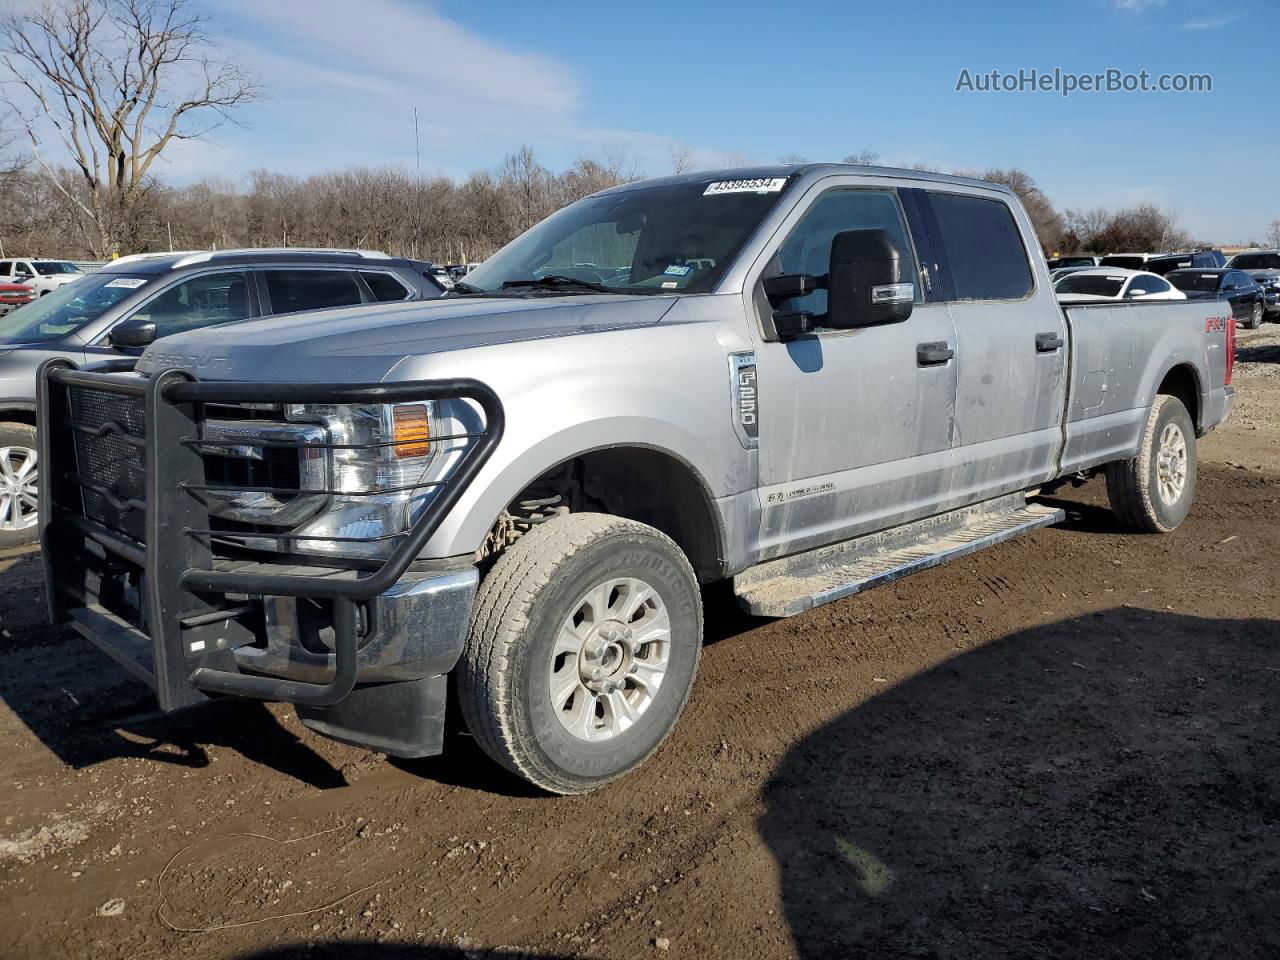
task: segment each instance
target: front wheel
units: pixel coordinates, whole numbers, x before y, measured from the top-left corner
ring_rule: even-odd
[[[1184,520],[1194,499],[1197,475],[1197,455],[1194,425],[1183,403],[1176,397],[1162,394],[1157,396],[1146,421],[1137,458],[1108,464],[1105,471],[1109,499],[1114,513],[1123,526],[1140,531],[1165,533],[1173,530]]]
[[[35,542],[38,537],[38,475],[36,431],[34,427],[23,423],[1,422],[0,427],[0,549],[24,546]]]
[[[702,638],[701,594],[690,564],[675,543],[656,529],[628,519],[582,512],[539,524],[502,554],[479,587],[465,650],[457,671],[459,707],[469,730],[490,758],[544,790],[562,794],[585,793],[627,773],[645,760],[671,732],[686,703],[699,662]]]

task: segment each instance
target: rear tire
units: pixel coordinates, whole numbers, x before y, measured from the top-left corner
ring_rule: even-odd
[[[1263,305],[1260,301],[1255,301],[1251,309],[1250,319],[1245,324],[1247,329],[1254,330],[1259,329],[1262,324],[1265,311]]]
[[[39,532],[37,512],[37,444],[35,427],[17,422],[0,422],[0,550],[30,545],[38,540]]]
[[[1197,455],[1194,425],[1183,403],[1174,396],[1161,394],[1157,396],[1146,421],[1137,458],[1108,464],[1105,469],[1108,495],[1114,514],[1123,526],[1137,531],[1167,533],[1176,528],[1185,518],[1194,499],[1197,474]]]
[[[501,555],[479,587],[466,646],[457,671],[458,702],[463,719],[484,752],[501,765],[544,790],[561,794],[586,793],[631,771],[655,751],[672,730],[687,701],[700,657],[702,637],[702,599],[691,565],[674,542],[655,529],[631,520],[584,512],[561,517],[535,527]]]

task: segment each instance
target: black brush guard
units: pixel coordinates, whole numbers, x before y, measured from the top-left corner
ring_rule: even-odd
[[[357,605],[383,594],[405,574],[502,439],[504,408],[490,387],[471,379],[364,384],[199,381],[182,370],[166,370],[146,379],[128,376],[132,363],[116,363],[105,372],[76,369],[65,361],[51,360],[41,367],[38,377],[40,527],[52,620],[68,622],[154,689],[161,709],[169,712],[222,694],[316,706],[331,706],[346,697],[356,684],[360,621]],[[284,564],[226,560],[213,555],[213,537],[297,540],[289,533],[228,533],[210,529],[209,514],[199,495],[209,491],[293,493],[266,486],[207,484],[200,448],[211,445],[197,434],[203,404],[392,404],[444,399],[469,399],[480,407],[485,421],[481,431],[431,438],[431,443],[473,439],[446,478],[414,485],[439,488],[408,530],[398,534],[390,556],[374,570],[300,568]],[[236,621],[246,608],[226,595],[307,597],[332,602],[335,671],[324,684],[239,673],[232,650],[255,640],[252,632]],[[114,437],[145,454],[144,496],[125,497],[77,471],[76,433]],[[143,400],[145,437],[138,438],[116,419],[88,428],[75,420],[69,387]],[[104,607],[99,594],[113,570],[124,567],[140,572],[139,618],[147,624],[144,630]],[[142,515],[142,542],[86,515],[85,491],[107,500],[120,516]],[[236,445],[334,449],[370,448],[394,443],[353,445],[236,438]]]

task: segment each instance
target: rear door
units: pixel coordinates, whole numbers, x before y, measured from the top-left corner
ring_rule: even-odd
[[[934,248],[956,333],[957,401],[955,415],[955,479],[947,506],[956,506],[1035,486],[1053,477],[1061,443],[1066,387],[1067,325],[1042,269],[1034,231],[1021,210],[1001,197],[957,187],[926,191]]]

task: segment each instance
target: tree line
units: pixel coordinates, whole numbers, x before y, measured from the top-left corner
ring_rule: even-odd
[[[164,182],[154,164],[175,141],[204,139],[262,92],[251,71],[220,51],[207,16],[189,0],[61,0],[57,3],[19,5],[0,17],[0,100],[9,112],[0,116],[0,162],[0,253],[94,259],[147,251],[272,246],[360,247],[440,262],[481,260],[554,210],[591,193],[639,176],[618,151],[552,171],[525,145],[496,165],[457,180],[438,175],[422,176],[397,167],[356,167],[308,176],[256,169],[239,179],[207,179],[183,186]],[[1173,250],[1193,245],[1173,214],[1148,203],[1121,210],[1059,210],[1029,174],[1019,169],[990,169],[966,174],[1006,184],[1023,199],[1045,253]],[[686,172],[692,164],[686,147],[672,150],[671,172]],[[865,150],[843,158],[851,164],[876,165],[879,154]],[[1272,224],[1271,242],[1280,246],[1279,221]]]

